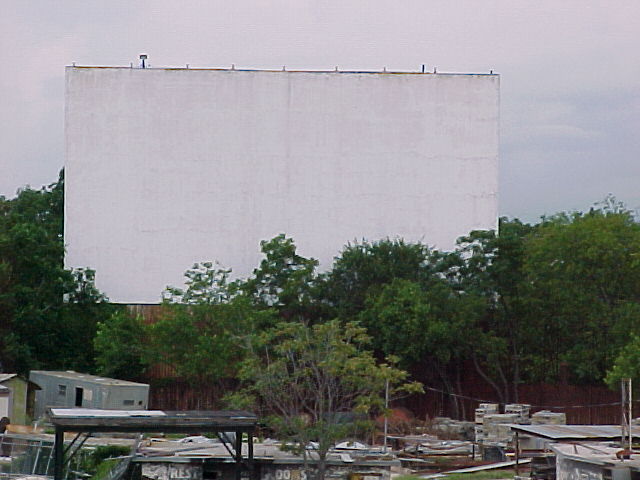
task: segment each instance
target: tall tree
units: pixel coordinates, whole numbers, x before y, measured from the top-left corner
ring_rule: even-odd
[[[523,266],[526,254],[525,241],[535,228],[516,219],[512,220],[503,217],[499,221],[499,230],[474,231],[458,239],[456,252],[448,257],[445,270],[452,284],[463,291],[484,299],[484,313],[478,317],[476,328],[482,332],[482,336],[476,338],[475,345],[469,354],[477,373],[492,386],[500,402],[518,402],[518,387],[522,379],[522,361],[527,345],[529,332],[525,325],[526,299],[523,277]]]
[[[282,440],[292,442],[304,457],[308,476],[323,480],[325,475],[327,454],[332,444],[352,433],[357,414],[366,414],[376,407],[381,409],[385,383],[389,381],[393,389],[420,390],[419,384],[405,383],[407,373],[387,364],[378,364],[368,348],[369,339],[363,328],[353,323],[344,324],[334,320],[325,323],[308,326],[298,322],[282,323],[260,335],[243,365],[240,374],[245,386],[244,390],[229,399],[244,405],[247,400],[259,401],[268,416],[270,425],[277,430]],[[310,454],[308,447],[311,441],[317,442],[317,448]],[[308,462],[310,455],[315,464],[315,470]]]
[[[458,384],[462,363],[482,332],[475,331],[475,319],[483,309],[481,300],[465,293],[457,292],[444,280],[430,282],[429,288],[408,280],[396,279],[384,286],[379,294],[368,296],[365,309],[358,316],[373,337],[373,346],[387,356],[392,355],[399,357],[402,367],[421,372],[434,372],[448,393],[460,393]],[[452,412],[456,417],[464,416],[464,412],[455,395],[452,395]]]
[[[141,317],[132,315],[121,308],[106,319],[98,323],[94,343],[94,347],[96,355],[96,373],[99,375],[135,381],[139,381],[148,366],[152,356],[149,351],[147,328]]]
[[[426,245],[419,243],[408,243],[402,240],[395,240],[386,239],[374,242],[365,241],[347,245],[337,258],[331,270],[327,275],[326,284],[323,290],[323,295],[336,309],[341,318],[353,318],[364,308],[367,296],[376,294],[387,284],[396,279],[403,279],[421,283],[427,282],[431,277],[433,272],[430,260],[431,251]]]
[[[165,291],[161,318],[149,328],[150,350],[154,359],[159,360],[173,367],[177,375],[193,382],[223,382],[236,376],[240,362],[244,359],[245,345],[254,331],[270,327],[275,323],[275,309],[257,309],[249,297],[240,293],[237,284],[227,281],[230,270],[226,270],[211,262],[196,263],[185,274],[186,289],[170,287]]]
[[[58,181],[37,191],[29,188],[21,190],[15,199],[0,201],[0,327],[3,331],[0,358],[3,369],[26,373],[30,368],[70,369],[90,370],[93,364],[92,341],[98,316],[110,309],[93,285],[93,273],[87,268],[75,273],[64,269],[63,219],[64,179],[62,170]],[[88,308],[77,308],[80,304]]]
[[[631,213],[612,202],[585,213],[562,214],[545,220],[526,242],[527,253],[524,267],[527,289],[527,325],[531,327],[529,346],[538,353],[532,357],[532,380],[556,380],[561,363],[569,364],[575,382],[600,382],[630,333],[640,333],[638,322],[632,319],[640,303],[640,227]]]
[[[315,322],[326,318],[328,306],[318,301],[319,282],[321,281],[316,270],[318,264],[317,260],[299,255],[294,240],[281,234],[270,240],[261,242],[261,251],[265,257],[249,279],[239,284],[244,294],[250,297],[255,305],[260,308],[272,308],[279,312],[280,317],[284,320],[291,321]]]
[[[615,390],[619,389],[621,380],[627,378],[631,378],[635,386],[635,390],[638,391],[638,380],[640,380],[640,335],[632,334],[630,339],[626,345],[620,350],[613,364],[607,373],[605,380],[609,387]]]

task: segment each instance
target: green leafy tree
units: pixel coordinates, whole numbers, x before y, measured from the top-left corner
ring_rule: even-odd
[[[64,269],[63,219],[64,177],[61,171],[58,182],[38,190],[24,188],[13,200],[0,199],[0,329],[2,329],[0,355],[3,369],[25,373],[34,368],[91,370],[93,365],[93,340],[97,321],[110,315],[110,308],[93,284],[93,271],[82,269],[75,272]]]
[[[446,271],[451,282],[460,290],[484,299],[484,313],[476,317],[476,331],[481,331],[482,335],[476,339],[469,355],[478,374],[493,387],[500,403],[518,402],[518,385],[522,382],[523,358],[526,366],[528,338],[531,333],[526,326],[527,306],[526,286],[524,281],[523,268],[526,253],[525,242],[536,228],[516,220],[504,218],[499,219],[499,230],[474,231],[458,239],[456,252],[447,259]]]
[[[392,355],[399,357],[402,367],[420,371],[434,371],[448,393],[457,393],[456,381],[464,360],[481,332],[474,332],[474,320],[482,308],[482,303],[477,298],[455,291],[446,281],[434,282],[427,288],[415,282],[401,279],[395,279],[390,283],[384,286],[378,295],[368,297],[365,308],[360,315],[362,323],[373,336],[373,346],[387,356]],[[458,417],[465,415],[455,396],[451,396],[453,412]]]
[[[331,271],[327,275],[326,284],[323,288],[323,295],[336,309],[341,318],[354,318],[364,308],[367,296],[373,295],[387,284],[396,279],[404,279],[423,284],[430,280],[434,272],[430,257],[432,253],[428,247],[420,243],[407,243],[402,240],[395,240],[385,239],[375,242],[369,242],[365,241],[347,245],[336,259]]]
[[[545,220],[526,241],[527,252],[524,267],[528,298],[526,323],[530,328],[530,347],[538,353],[531,357],[532,380],[555,380],[562,362],[569,365],[576,382],[600,382],[630,333],[638,333],[638,323],[631,320],[640,302],[640,227],[631,213],[610,200],[605,205],[585,213],[562,214]]]
[[[229,301],[233,296],[236,289],[235,285],[229,282],[230,269],[225,269],[218,264],[213,262],[201,262],[193,265],[192,268],[185,272],[185,283],[186,289],[174,287],[167,287],[163,293],[163,298],[165,302],[169,304],[194,305],[211,305],[218,304]]]
[[[59,354],[58,364],[63,368],[85,372],[94,370],[96,353],[93,347],[98,325],[109,318],[118,308],[114,305],[109,303],[107,298],[95,287],[95,272],[87,268],[79,268],[70,272],[63,299],[63,304],[59,313],[62,326],[61,338],[58,340]]]
[[[64,251],[61,237],[63,189],[61,176],[60,181],[40,190],[22,189],[14,200],[4,200],[0,225],[0,261],[3,279],[0,299],[3,315],[3,335],[2,362],[5,369],[16,369],[24,373],[32,365],[42,365],[54,361],[57,354],[53,349],[58,337],[56,327],[61,327],[59,313],[69,275],[62,269],[62,260]]]
[[[244,358],[244,344],[249,341],[254,331],[271,326],[275,323],[275,311],[271,309],[259,309],[254,306],[250,298],[238,292],[236,284],[228,282],[229,271],[211,262],[197,263],[185,273],[186,290],[170,287],[164,293],[165,301],[160,319],[149,328],[152,358],[174,368],[177,375],[195,383],[204,381],[221,382],[236,376],[239,364]]]
[[[615,390],[619,390],[621,380],[627,378],[631,378],[637,386],[637,381],[640,380],[640,335],[633,334],[628,342],[620,351],[614,362],[613,366],[607,373],[605,380],[609,387]]]
[[[299,255],[293,239],[281,234],[270,240],[261,242],[261,250],[265,257],[249,279],[240,286],[245,295],[249,296],[257,307],[277,310],[282,319],[309,322],[320,321],[326,317],[326,306],[318,301],[320,280],[316,271],[318,264],[317,260]]]
[[[98,323],[94,344],[96,355],[97,374],[105,376],[130,380],[139,380],[148,366],[149,357],[147,339],[147,328],[140,316],[131,315],[124,310],[119,310],[103,321]]]
[[[404,383],[408,374],[388,364],[379,365],[368,348],[370,339],[363,328],[354,323],[343,324],[336,320],[323,323],[310,326],[297,322],[282,323],[258,336],[239,374],[246,388],[228,399],[236,406],[246,406],[247,401],[257,401],[270,416],[269,421],[283,440],[288,442],[304,456],[306,472],[319,480],[324,479],[328,451],[332,444],[354,430],[354,414],[366,415],[374,409],[382,409],[382,396],[387,380],[397,390],[417,391],[420,385]],[[317,442],[317,448],[311,454],[307,448],[311,441]],[[316,468],[314,473],[309,463],[310,454]]]

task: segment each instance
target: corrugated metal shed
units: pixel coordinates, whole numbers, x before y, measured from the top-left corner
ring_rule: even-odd
[[[609,439],[621,438],[621,425],[514,425],[510,426],[514,432],[551,440],[586,440]],[[632,426],[631,432],[633,437],[640,438],[640,427]]]
[[[142,386],[149,386],[145,384],[130,381],[111,378],[76,372],[74,371],[50,371],[34,370],[30,373],[44,375],[51,377],[61,378],[71,380],[79,380],[104,385]]]
[[[32,370],[29,379],[41,388],[36,394],[35,401],[35,417],[37,418],[44,414],[47,408],[51,407],[70,408],[77,407],[93,409],[144,410],[148,407],[149,386],[145,384],[69,371],[44,371]]]

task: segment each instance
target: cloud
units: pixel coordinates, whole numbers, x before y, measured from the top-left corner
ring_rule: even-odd
[[[127,65],[141,53],[149,53],[151,65],[236,66],[271,68],[286,65],[290,68],[395,69],[418,70],[422,64],[443,71],[495,71],[501,73],[502,133],[501,212],[518,215],[550,208],[558,210],[610,191],[623,198],[631,187],[617,177],[637,174],[637,132],[640,127],[640,65],[635,52],[640,41],[640,2],[614,2],[495,0],[408,0],[404,1],[336,0],[185,0],[178,6],[171,0],[133,0],[45,2],[5,0],[0,18],[0,42],[11,47],[0,50],[0,60],[6,72],[0,78],[0,95],[3,99],[0,153],[3,174],[0,178],[0,194],[10,195],[26,182],[35,185],[52,182],[63,162],[63,66],[75,61],[80,64]],[[605,167],[614,155],[616,170]],[[575,170],[589,172],[595,177],[576,175]],[[553,174],[564,181],[548,182]],[[554,184],[559,191],[549,191],[548,184]],[[583,182],[568,188],[570,180]]]
[[[533,139],[549,141],[566,140],[597,140],[598,138],[603,136],[601,132],[590,131],[574,125],[562,124],[548,124],[534,127],[530,132]]]

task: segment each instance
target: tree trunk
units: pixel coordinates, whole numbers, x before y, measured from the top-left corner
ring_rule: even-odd
[[[504,403],[504,395],[498,386],[481,368],[477,359],[477,354],[473,353],[472,357],[475,368],[477,372],[495,391],[498,397],[499,403]]]
[[[326,458],[327,454],[326,452],[322,454],[319,451],[319,456],[317,465],[316,474],[316,480],[325,480],[326,470]]]
[[[441,366],[436,364],[436,369],[443,383],[445,390],[450,398],[450,403],[452,406],[452,412],[450,412],[450,416],[454,418],[459,418],[459,408],[458,399],[446,373],[446,369]]]
[[[501,379],[503,387],[504,397],[505,403],[510,401],[510,395],[509,393],[510,389],[510,385],[502,367],[498,361],[497,364],[497,370]]]
[[[520,381],[519,376],[519,356],[516,349],[514,347],[514,354],[513,352],[514,360],[513,380],[514,402],[519,404],[519,394],[518,389]]]
[[[461,370],[460,365],[456,370],[456,374],[457,388],[458,394],[462,395],[461,372],[460,374]],[[461,398],[461,403],[460,401],[461,409],[461,415],[460,419],[462,420],[466,420],[466,409],[465,407],[466,403],[464,398]]]

